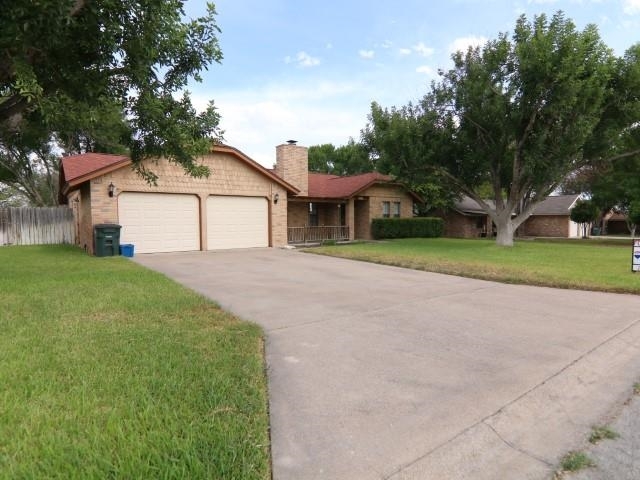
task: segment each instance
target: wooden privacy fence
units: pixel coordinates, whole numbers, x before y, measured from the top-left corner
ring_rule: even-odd
[[[0,208],[0,245],[24,245],[47,244],[74,244],[76,235],[74,216],[72,209],[65,206],[60,207],[16,208]]]

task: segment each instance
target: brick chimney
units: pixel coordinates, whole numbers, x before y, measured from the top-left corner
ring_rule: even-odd
[[[275,173],[286,181],[300,190],[299,196],[308,196],[308,152],[306,147],[298,146],[296,140],[290,140],[285,144],[281,144],[276,147],[276,158]]]

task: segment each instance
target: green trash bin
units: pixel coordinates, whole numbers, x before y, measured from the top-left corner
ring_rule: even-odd
[[[94,226],[94,236],[95,256],[100,257],[111,256],[115,256],[119,255],[120,245],[120,232],[121,226],[116,224],[98,224]]]

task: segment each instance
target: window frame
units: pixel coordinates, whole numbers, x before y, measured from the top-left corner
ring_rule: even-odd
[[[382,218],[390,218],[391,208],[391,202],[387,201],[383,201],[382,204]]]
[[[392,217],[395,218],[400,218],[401,216],[401,202],[399,201],[394,201],[392,205]]]

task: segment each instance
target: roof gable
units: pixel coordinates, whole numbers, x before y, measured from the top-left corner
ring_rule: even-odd
[[[131,163],[130,159],[126,156],[91,152],[88,153],[63,157],[61,161],[61,169],[64,173],[64,177],[67,182],[72,182],[87,176],[91,176],[96,173],[103,174],[104,170],[115,166],[120,168]]]
[[[61,190],[65,195],[72,188],[92,179],[99,177],[105,174],[132,164],[132,162],[128,156],[89,152],[88,153],[63,157],[61,161]],[[262,166],[237,149],[226,145],[216,145],[211,149],[211,153],[223,153],[231,155],[252,169],[257,171],[284,187],[287,191],[296,194],[299,190],[278,176],[270,170]]]
[[[532,215],[569,215],[571,210],[580,197],[579,193],[574,195],[566,195],[550,196],[546,198],[535,207]]]
[[[347,176],[340,176],[329,174],[310,172],[308,176],[308,198],[333,199],[343,199],[350,198],[365,190],[375,184],[385,184],[407,188],[396,182],[390,176],[375,172],[371,172],[357,175]],[[421,200],[413,192],[407,191],[413,196]]]

